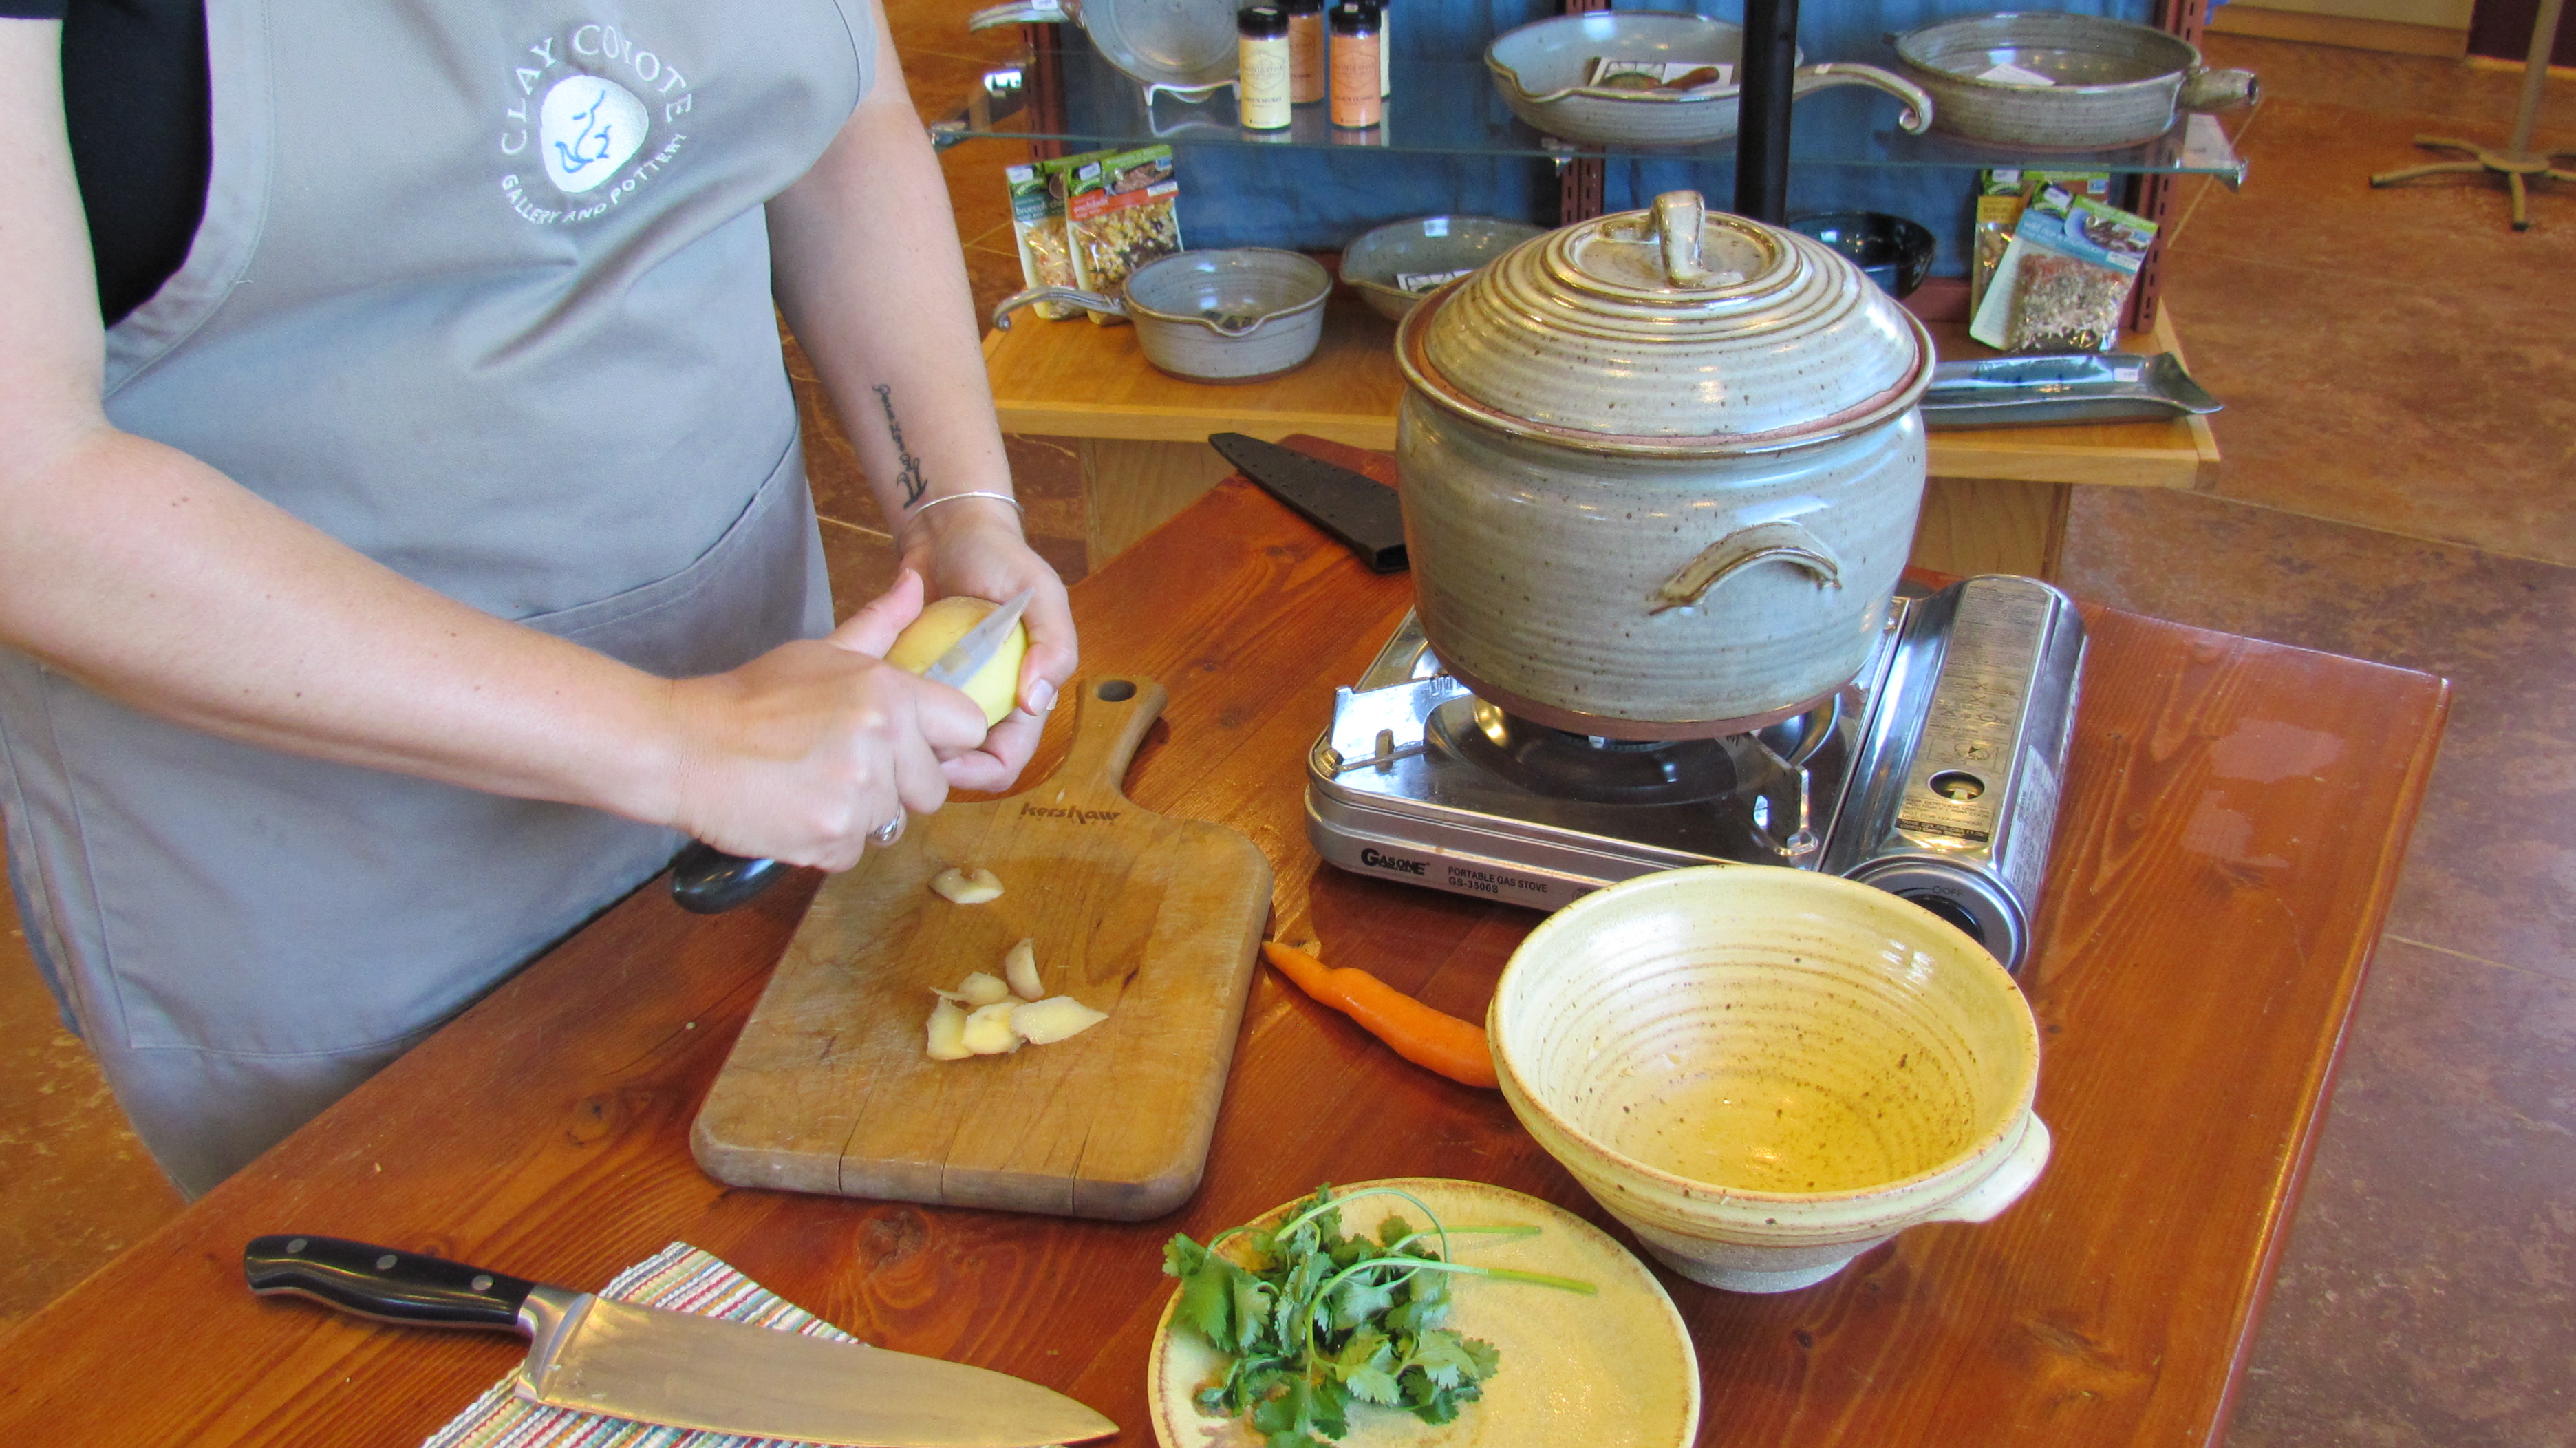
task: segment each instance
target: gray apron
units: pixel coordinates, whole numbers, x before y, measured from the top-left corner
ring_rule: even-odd
[[[109,334],[107,409],[117,426],[186,451],[385,565],[452,597],[669,677],[719,671],[829,626],[829,598],[773,316],[763,203],[807,170],[868,88],[875,60],[869,0],[756,0],[720,6],[661,0],[439,0],[396,6],[313,0],[210,0],[213,160],[205,217],[181,272]],[[0,812],[31,942],[155,1158],[192,1195],[229,1174],[667,862],[677,837],[586,809],[507,798],[228,742],[124,708],[13,652],[0,650]]]

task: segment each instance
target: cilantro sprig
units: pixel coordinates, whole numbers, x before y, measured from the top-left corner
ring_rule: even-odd
[[[1451,1304],[1451,1276],[1467,1275],[1593,1294],[1593,1284],[1563,1277],[1451,1261],[1453,1235],[1518,1239],[1536,1235],[1536,1226],[1444,1227],[1422,1202],[1397,1188],[1383,1187],[1336,1195],[1328,1184],[1294,1206],[1277,1226],[1237,1226],[1202,1244],[1177,1234],[1165,1248],[1165,1272],[1181,1281],[1175,1317],[1230,1359],[1224,1379],[1197,1394],[1203,1411],[1247,1419],[1270,1448],[1317,1448],[1346,1434],[1353,1401],[1408,1411],[1432,1425],[1450,1423],[1500,1367],[1498,1349],[1445,1327]],[[1417,1208],[1429,1225],[1421,1230],[1391,1211],[1370,1235],[1342,1235],[1342,1208],[1374,1195],[1400,1198]],[[1236,1236],[1248,1239],[1231,1254],[1218,1250]]]

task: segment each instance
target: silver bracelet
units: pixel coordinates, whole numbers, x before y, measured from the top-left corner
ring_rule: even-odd
[[[1025,509],[1016,498],[1007,493],[987,490],[970,490],[941,495],[921,504],[894,530],[899,534],[931,509],[943,503],[968,498],[992,499],[1008,504],[1025,517]]]

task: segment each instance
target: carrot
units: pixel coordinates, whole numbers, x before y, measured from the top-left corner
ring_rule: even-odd
[[[1467,1085],[1494,1089],[1497,1078],[1485,1031],[1479,1026],[1430,1008],[1365,971],[1353,968],[1329,968],[1311,954],[1274,941],[1262,945],[1266,959],[1303,991],[1321,1003],[1346,1014],[1409,1061]]]

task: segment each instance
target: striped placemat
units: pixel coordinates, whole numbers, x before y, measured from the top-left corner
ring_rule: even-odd
[[[515,1374],[504,1378],[424,1442],[424,1448],[743,1448],[776,1441],[666,1427],[528,1403],[514,1395]],[[600,1295],[616,1300],[734,1320],[841,1341],[853,1341],[849,1335],[771,1293],[719,1259],[686,1244],[676,1243],[616,1277]]]

